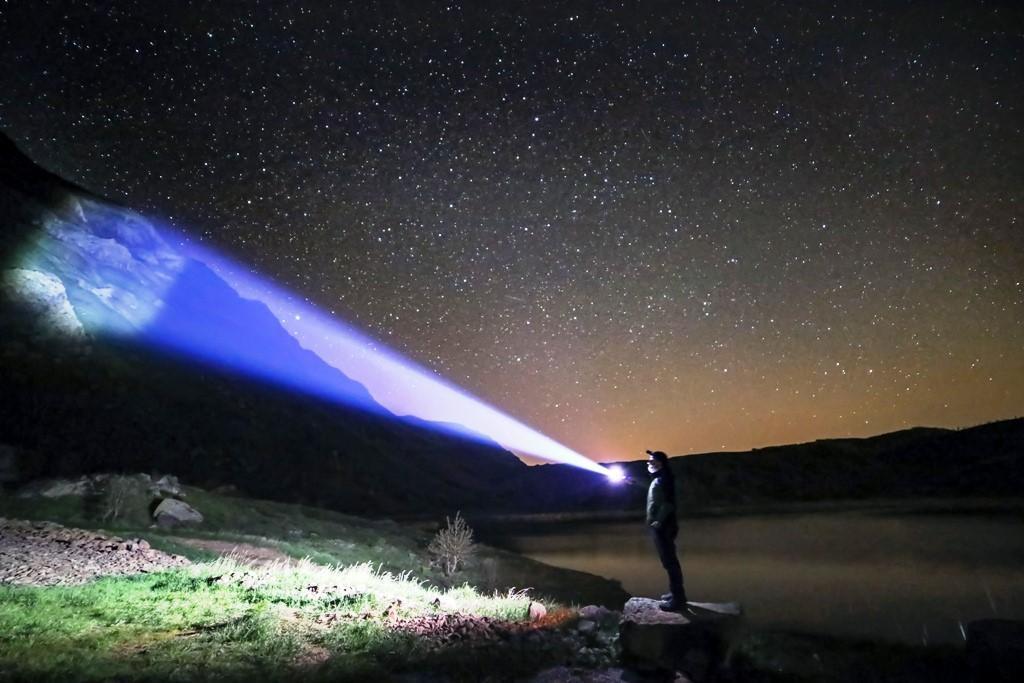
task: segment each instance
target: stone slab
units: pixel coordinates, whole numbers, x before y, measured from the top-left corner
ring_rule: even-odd
[[[665,612],[660,609],[658,600],[646,598],[632,598],[625,605],[620,626],[620,641],[624,665],[642,671],[673,671],[682,672],[695,683],[712,680],[724,663],[732,644],[738,638],[743,622],[743,608],[737,603],[688,603],[685,609],[678,612]]]

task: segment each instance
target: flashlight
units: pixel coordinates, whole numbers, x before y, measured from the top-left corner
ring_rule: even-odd
[[[620,466],[614,465],[607,468],[605,473],[609,481],[613,484],[620,484],[626,480],[626,474]]]

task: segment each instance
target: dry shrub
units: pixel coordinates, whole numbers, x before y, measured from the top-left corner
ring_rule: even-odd
[[[102,520],[107,521],[113,521],[132,522],[136,523],[148,521],[148,513],[146,509],[148,498],[145,484],[137,476],[111,475],[106,481],[102,493]]]
[[[446,517],[446,526],[438,531],[428,546],[427,551],[444,562],[445,575],[450,575],[458,571],[459,566],[465,564],[475,551],[472,530],[461,516],[461,512],[457,512],[454,519]]]

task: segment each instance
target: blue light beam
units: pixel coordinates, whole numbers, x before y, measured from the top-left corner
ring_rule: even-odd
[[[336,319],[284,289],[207,248],[184,241],[179,244],[184,255],[206,265],[244,298],[261,302],[275,315],[281,326],[305,348],[367,389],[375,401],[399,417],[413,417],[430,422],[431,427],[478,440],[492,440],[516,452],[570,465],[608,476],[610,470],[504,413],[352,327]],[[197,346],[186,350],[208,355],[201,329],[187,335],[162,339],[179,348]],[[297,382],[282,368],[277,380],[295,386]],[[299,384],[320,394],[331,394],[304,381]],[[264,374],[265,366],[248,369]],[[348,397],[340,395],[332,397],[349,403]]]
[[[59,321],[66,329],[53,328],[55,333],[117,336],[130,342],[156,346],[208,364],[227,368],[365,410],[397,416],[425,427],[456,433],[473,440],[494,442],[519,453],[609,476],[608,469],[490,405],[234,261],[124,208],[75,194],[57,210],[41,217],[42,228],[31,235],[13,269],[5,271],[3,284],[41,316]]]

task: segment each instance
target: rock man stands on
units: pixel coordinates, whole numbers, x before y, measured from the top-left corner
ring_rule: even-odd
[[[648,491],[646,505],[646,522],[652,533],[655,546],[662,565],[668,574],[670,592],[662,596],[661,609],[667,611],[681,611],[685,609],[687,601],[680,564],[676,552],[675,540],[678,533],[678,524],[676,514],[676,493],[674,476],[668,464],[668,457],[663,451],[648,451],[648,472],[653,476]]]

